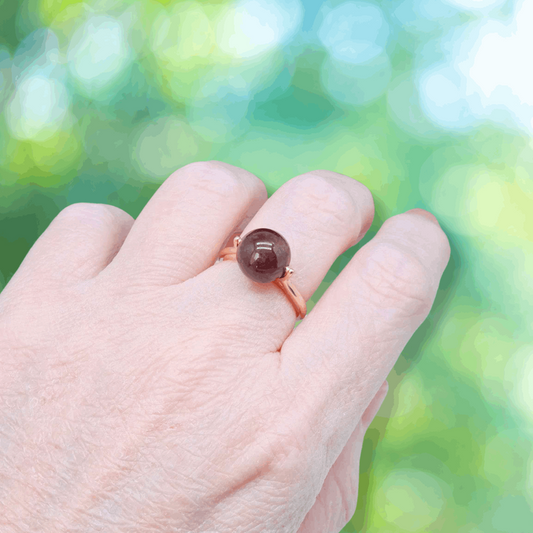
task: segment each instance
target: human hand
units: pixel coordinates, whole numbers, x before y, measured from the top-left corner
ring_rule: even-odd
[[[410,337],[427,317],[450,254],[448,239],[432,215],[419,209],[388,218],[372,240],[360,249],[295,330],[295,309],[275,284],[257,284],[242,274],[236,261],[214,262],[237,231],[244,235],[259,227],[273,228],[286,238],[291,248],[292,283],[308,301],[338,256],[361,239],[374,220],[373,196],[365,186],[346,176],[323,170],[301,175],[287,182],[268,199],[264,183],[247,171],[219,162],[200,162],[179,169],[162,184],[136,220],[116,207],[98,204],[75,204],[63,210],[40,236],[0,296],[0,528],[3,533],[26,532],[278,532],[323,533],[340,531],[356,510],[359,460],[364,434],[388,390],[385,379]]]

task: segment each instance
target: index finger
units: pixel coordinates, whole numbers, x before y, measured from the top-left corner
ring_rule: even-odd
[[[364,410],[386,378],[409,339],[427,317],[433,304],[441,277],[450,257],[450,246],[446,235],[432,215],[422,210],[412,210],[392,217],[385,221],[373,239],[360,249],[328,288],[312,310],[286,340],[281,349],[281,379],[293,412],[297,412],[304,427],[313,427],[322,444],[331,443],[340,430],[357,422]]]

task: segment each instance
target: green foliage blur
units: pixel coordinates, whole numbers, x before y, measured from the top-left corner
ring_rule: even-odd
[[[372,238],[387,217],[419,206],[435,214],[449,238],[453,251],[430,316],[410,340],[390,375],[388,396],[367,433],[363,450],[357,512],[343,532],[384,532],[524,533],[533,531],[533,468],[531,442],[533,431],[533,345],[531,340],[533,253],[533,101],[522,88],[530,82],[512,74],[520,69],[520,55],[491,56],[490,43],[503,50],[516,50],[510,27],[529,44],[525,22],[533,20],[529,1],[486,0],[276,1],[267,2],[89,0],[0,0],[0,290],[6,285],[37,238],[63,207],[76,202],[112,203],[136,217],[160,185],[173,171],[193,161],[220,160],[249,170],[264,181],[270,195],[294,175],[317,169],[331,169],[363,182],[373,193],[376,209],[375,221],[363,241],[339,257],[308,305],[312,307],[357,250]]]

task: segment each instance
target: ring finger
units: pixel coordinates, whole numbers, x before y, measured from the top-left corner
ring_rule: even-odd
[[[327,170],[318,170],[292,178],[280,187],[259,210],[242,232],[243,237],[257,228],[269,228],[281,234],[289,244],[291,256],[290,267],[294,270],[290,282],[300,293],[305,301],[309,300],[320,284],[338,256],[361,240],[373,222],[374,206],[372,195],[368,188],[353,178]],[[279,287],[272,283],[257,283],[243,275],[236,261],[224,261],[203,272],[204,279],[211,278],[211,296],[214,307],[213,312],[229,317],[233,316],[219,310],[237,301],[240,313],[250,319],[251,327],[260,322],[262,337],[266,344],[264,348],[276,350],[294,327],[296,315],[291,303]],[[226,287],[231,287],[231,295],[228,299]]]

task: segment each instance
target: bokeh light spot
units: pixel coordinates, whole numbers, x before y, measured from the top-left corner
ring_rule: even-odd
[[[292,36],[300,26],[303,18],[303,6],[299,0],[271,0],[267,3],[256,0],[242,0],[230,8],[219,21],[217,27],[217,44],[222,51],[229,55],[238,57],[249,58],[262,54],[282,44]]]
[[[88,96],[97,94],[104,88],[114,82],[133,59],[133,53],[127,41],[125,33],[121,23],[112,17],[99,15],[91,18],[76,31],[72,38],[68,51],[68,66],[73,77],[80,82],[78,90]]]
[[[213,32],[210,21],[200,5],[195,2],[175,3],[170,12],[162,11],[155,20],[149,35],[151,48],[160,61],[164,61],[167,67],[174,69],[188,69],[195,66],[189,63],[190,59],[208,56],[215,44]]]
[[[427,140],[431,141],[441,135],[441,131],[427,118],[421,107],[419,92],[411,72],[395,77],[387,92],[387,101],[390,117],[394,119],[397,125],[411,135],[422,141]]]
[[[498,433],[487,442],[484,448],[483,463],[484,472],[487,479],[493,484],[506,490],[515,491],[520,491],[526,489],[527,472],[519,466],[527,463],[531,455],[531,443],[528,437],[519,429],[502,429]]]
[[[66,71],[59,53],[59,42],[56,34],[49,29],[43,28],[39,28],[24,38],[17,48],[14,55],[12,65],[12,76],[15,83],[19,84],[27,78],[34,76],[40,76],[46,78],[54,78],[64,83]]]
[[[390,61],[385,52],[370,62],[359,65],[338,60],[329,56],[324,62],[320,71],[320,78],[323,88],[336,100],[341,103],[356,106],[367,105],[382,95],[386,90],[390,80],[392,71]]]
[[[484,10],[487,8],[494,8],[504,4],[507,0],[445,0],[443,1],[455,6],[468,10]]]
[[[326,50],[335,58],[341,61],[353,64],[360,64],[369,62],[381,54],[386,44],[389,34],[389,27],[383,16],[381,9],[372,4],[364,2],[354,2],[348,1],[332,9],[325,17],[318,31],[318,36]]]
[[[410,442],[416,439],[418,435],[423,434],[431,423],[431,415],[428,409],[431,399],[427,393],[419,372],[415,368],[407,374],[402,376],[401,381],[392,391],[394,398],[392,411],[387,426],[387,432],[394,441],[398,443],[403,442]]]
[[[508,392],[509,399],[526,420],[533,424],[533,344],[525,344],[518,349],[508,358],[508,362],[505,369],[504,378],[510,385]],[[533,485],[532,483],[531,495],[533,498]],[[533,433],[533,426],[530,431]]]
[[[325,7],[321,10],[323,18],[318,31],[318,37],[328,54],[320,69],[320,80],[323,88],[338,102],[354,106],[367,105],[384,93],[390,81],[392,72],[390,60],[385,49],[390,30],[381,10],[377,6],[364,2],[355,2],[347,1],[334,8]]]
[[[517,9],[512,23],[508,25],[493,21],[485,22],[479,29],[478,37],[469,50],[465,50],[457,60],[458,67],[473,82],[469,88],[471,104],[475,113],[492,115],[498,112],[498,107],[504,106],[521,125],[533,133],[533,65],[531,59],[533,47],[533,1],[522,2],[521,7]],[[480,107],[489,108],[484,110]]]
[[[185,121],[175,117],[162,117],[154,122],[142,127],[139,133],[135,134],[134,149],[132,156],[134,165],[139,172],[151,179],[161,180],[177,169],[193,161],[198,154],[199,148],[194,133]]]
[[[444,51],[444,57],[439,64],[433,63],[419,72],[419,88],[422,107],[428,118],[443,128],[459,129],[470,129],[485,120],[533,132],[533,69],[528,67],[531,63],[530,52],[533,48],[533,34],[530,29],[533,23],[533,2],[516,3],[512,21],[508,25],[489,18],[477,20],[465,26],[446,33],[440,40],[438,47]],[[419,51],[419,61],[424,62],[423,54]]]
[[[420,77],[419,84],[419,91],[422,108],[430,120],[442,126],[458,129],[472,124],[474,118],[470,113],[469,105],[464,96],[464,92],[461,87],[462,81],[460,75],[451,68],[445,66],[431,69],[427,71]]]
[[[17,86],[15,94],[6,107],[6,122],[13,136],[19,139],[36,139],[43,140],[53,135],[59,127],[67,112],[69,103],[69,99],[66,87],[59,81],[39,76],[32,76],[27,78]]]
[[[436,478],[424,472],[406,468],[394,471],[384,478],[375,494],[374,505],[377,511],[385,521],[405,531],[420,531],[429,526],[436,521],[446,505],[443,491],[440,485],[442,480],[437,481]]]
[[[468,235],[479,235],[479,231],[485,232],[492,231],[483,224],[489,223],[493,229],[498,222],[499,214],[504,206],[497,191],[502,189],[502,178],[483,165],[458,165],[440,170],[440,167],[432,168],[438,159],[434,153],[432,158],[422,166],[419,186],[420,192],[427,205],[437,217],[443,217],[445,223],[450,224],[455,231]],[[480,203],[478,195],[480,193],[491,199],[491,203]]]

